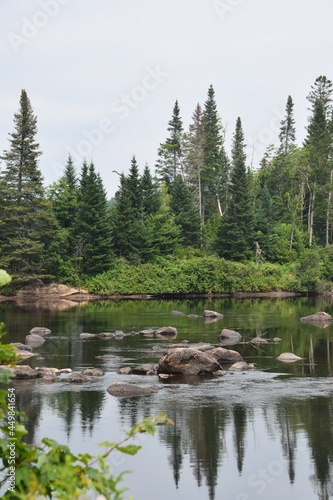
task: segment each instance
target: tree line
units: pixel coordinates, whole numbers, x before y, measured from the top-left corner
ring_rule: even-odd
[[[26,91],[22,89],[18,111],[14,115],[14,131],[9,134],[9,148],[1,155],[0,184],[0,266],[16,277],[51,277],[62,281],[75,282],[81,276],[95,276],[111,269],[114,262],[121,260],[134,265],[158,261],[161,257],[183,258],[214,255],[229,261],[286,264],[294,262],[311,249],[329,247],[333,241],[333,130],[332,81],[321,75],[314,82],[307,97],[309,114],[305,140],[301,146],[297,145],[293,98],[288,96],[284,117],[280,125],[279,144],[268,146],[256,172],[247,166],[246,147],[241,118],[237,118],[230,157],[225,149],[225,132],[218,112],[213,85],[209,87],[204,105],[197,104],[190,124],[185,131],[178,100],[174,106],[167,127],[167,138],[158,148],[154,175],[147,164],[141,172],[134,155],[127,175],[119,174],[119,187],[113,199],[108,201],[103,182],[92,161],[84,161],[79,172],[69,156],[61,178],[46,189],[39,165],[41,150],[37,140],[37,119]]]

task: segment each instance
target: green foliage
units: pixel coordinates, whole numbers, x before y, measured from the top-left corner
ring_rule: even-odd
[[[296,289],[299,291],[309,292],[313,292],[322,291],[323,284],[323,267],[321,262],[319,249],[315,248],[311,248],[304,251],[302,254],[296,267]]]

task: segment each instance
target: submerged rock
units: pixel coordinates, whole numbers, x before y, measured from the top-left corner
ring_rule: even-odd
[[[240,361],[235,363],[229,368],[229,371],[239,371],[253,369],[255,368],[255,365],[252,363],[248,363],[244,361]]]
[[[292,353],[288,352],[280,354],[277,358],[277,360],[284,362],[294,362],[302,359],[302,358]]]
[[[91,378],[81,373],[74,373],[63,379],[62,380],[66,382],[73,383],[86,383],[92,380],[91,379]]]
[[[114,333],[108,332],[102,332],[97,335],[97,336],[101,338],[112,338],[114,337]]]
[[[171,349],[160,358],[158,368],[158,373],[189,375],[206,375],[214,373],[216,371],[221,369],[220,364],[211,356],[205,352],[189,347],[184,347],[182,348],[177,348]]]
[[[81,372],[83,375],[95,377],[100,377],[104,376],[104,371],[100,369],[94,368],[89,368],[85,369]]]
[[[154,394],[159,390],[155,387],[148,387],[125,383],[123,382],[116,382],[108,387],[107,392],[111,395],[119,398],[134,397],[148,396]]]
[[[223,318],[224,316],[224,315],[218,312],[211,310],[204,310],[203,312],[203,316],[205,319],[208,318]]]
[[[79,335],[80,339],[84,339],[82,340],[96,338],[97,336],[96,334],[88,333],[84,332]]]
[[[139,332],[141,336],[142,335],[148,337],[153,337],[155,333],[156,332],[152,329],[144,329]]]
[[[157,372],[158,365],[150,364],[144,364],[135,367],[131,369],[131,373],[137,375],[155,375]]]
[[[33,379],[37,378],[38,375],[36,371],[28,365],[22,365],[13,368],[14,378],[17,380],[24,380]]]
[[[159,336],[164,336],[168,337],[170,336],[172,337],[177,336],[178,333],[176,328],[175,327],[167,326],[168,327],[164,327],[158,328],[155,332],[155,334]]]
[[[331,322],[332,320],[332,316],[329,314],[325,312],[320,311],[310,316],[302,317],[300,320],[304,322]]]
[[[44,367],[36,367],[35,370],[37,373],[38,377],[43,377],[47,375],[53,375],[57,376],[60,375],[60,370],[56,368]]]
[[[261,337],[257,337],[253,338],[250,342],[253,344],[268,344],[268,340]]]

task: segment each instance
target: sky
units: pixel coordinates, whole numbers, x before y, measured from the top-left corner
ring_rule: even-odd
[[[119,185],[119,173],[128,173],[132,157],[136,156],[141,172],[147,163],[154,174],[158,147],[167,137],[167,127],[177,99],[186,131],[197,103],[204,104],[209,86],[213,84],[219,114],[226,132],[226,149],[229,154],[237,116],[241,118],[244,130],[248,165],[256,168],[268,144],[278,144],[279,123],[284,116],[288,94],[293,97],[298,145],[304,139],[308,115],[306,98],[316,78],[321,75],[333,80],[332,50],[333,46],[333,0],[31,0],[0,0],[0,52],[2,69],[0,83],[0,153],[9,147],[8,134],[13,131],[13,115],[18,111],[21,89],[26,90],[38,122],[37,140],[41,149],[40,166],[46,185],[59,180],[70,152],[79,173],[84,159],[92,161],[102,177],[109,198],[113,196]]]

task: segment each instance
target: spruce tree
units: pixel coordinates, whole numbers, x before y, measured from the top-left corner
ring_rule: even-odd
[[[159,193],[157,183],[153,179],[150,172],[148,165],[146,165],[143,172],[141,179],[142,206],[143,214],[146,216],[155,214],[159,211],[161,204],[160,194]]]
[[[180,114],[180,110],[178,102],[176,100],[173,110],[172,117],[168,123],[168,128],[169,136],[164,143],[160,144],[158,151],[158,158],[156,164],[156,172],[159,178],[168,185],[173,181],[176,175],[180,173],[183,174],[183,144],[184,138],[183,123]]]
[[[108,270],[110,266],[112,254],[111,237],[111,227],[110,216],[107,201],[106,194],[101,177],[96,171],[92,161],[89,166],[84,162],[82,167],[79,191],[77,215],[74,232],[74,253],[79,263],[79,271],[86,275],[95,275]]]
[[[249,174],[246,167],[246,160],[244,138],[241,119],[237,118],[232,150],[232,163],[230,177],[230,199],[225,213],[223,214],[219,228],[217,242],[217,251],[220,256],[229,260],[240,261],[251,259],[254,254],[253,213]]]
[[[215,99],[215,92],[212,84],[208,91],[208,96],[205,103],[203,119],[204,123],[204,167],[201,178],[202,184],[202,206],[205,222],[210,217],[220,212],[220,207],[223,212],[227,204],[227,188],[229,169],[229,162],[224,147],[224,139],[222,133],[222,129]]]
[[[288,96],[286,107],[286,114],[285,118],[281,121],[280,134],[279,133],[280,144],[279,151],[283,158],[289,153],[292,147],[295,143],[296,134],[295,125],[294,114],[293,112],[294,104],[291,96]]]
[[[30,101],[25,90],[21,91],[19,111],[14,114],[14,132],[9,134],[10,148],[4,152],[1,158],[5,162],[5,167],[1,174],[0,186],[1,212],[0,241],[1,248],[0,265],[14,275],[42,275],[49,272],[55,272],[57,256],[54,243],[57,237],[57,224],[52,212],[50,204],[45,195],[42,175],[38,165],[38,159],[41,154],[40,147],[35,138],[37,131],[37,118],[34,114]]]

